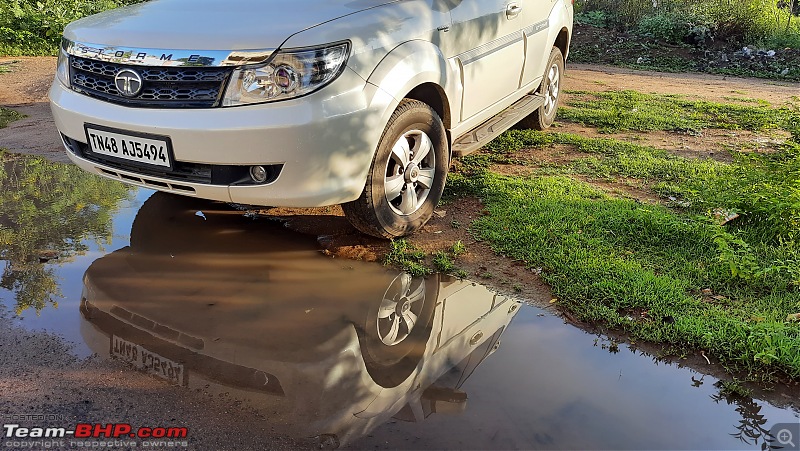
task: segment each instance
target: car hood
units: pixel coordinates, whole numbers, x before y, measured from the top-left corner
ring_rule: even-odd
[[[148,2],[112,10],[82,19],[71,24],[65,30],[64,35],[66,39],[86,43],[135,48],[183,50],[239,50],[276,49],[292,35],[302,31],[339,18],[399,0],[269,0],[154,0]]]

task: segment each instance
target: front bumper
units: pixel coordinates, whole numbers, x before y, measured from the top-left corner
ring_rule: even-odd
[[[243,204],[294,207],[312,207],[338,204],[356,199],[363,189],[368,171],[383,128],[384,109],[370,105],[386,104],[384,100],[375,102],[376,91],[352,70],[347,69],[334,83],[311,95],[294,100],[244,107],[178,110],[125,107],[90,98],[69,89],[56,80],[50,90],[51,108],[57,127],[64,137],[68,155],[78,166],[90,172],[132,184],[174,193]],[[84,127],[87,123],[135,132],[165,135],[171,137],[176,163],[232,166],[271,165],[282,169],[275,180],[263,185],[246,185],[202,183],[155,175],[132,168],[89,159],[70,145],[70,140],[86,144]]]

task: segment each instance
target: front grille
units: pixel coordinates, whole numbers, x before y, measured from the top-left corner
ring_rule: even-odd
[[[143,67],[119,64],[70,56],[70,78],[73,89],[89,96],[111,102],[128,106],[143,107],[178,108],[210,108],[218,105],[226,83],[232,72],[232,68],[204,67]],[[118,90],[115,84],[115,77],[122,69],[133,69],[142,76],[142,91],[134,97],[124,97]]]

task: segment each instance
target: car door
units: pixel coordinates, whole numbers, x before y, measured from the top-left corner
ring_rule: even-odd
[[[461,66],[463,73],[463,87],[462,120],[466,120],[518,90],[524,61],[525,49],[522,32],[522,23],[519,19],[519,0],[449,0],[452,23],[449,32],[443,34],[442,46],[448,58],[456,58]]]
[[[552,44],[549,40],[549,18],[554,7],[558,0],[518,0],[522,9],[519,16],[522,24],[526,50],[525,64],[523,69],[522,84],[524,86],[541,79],[550,54]]]

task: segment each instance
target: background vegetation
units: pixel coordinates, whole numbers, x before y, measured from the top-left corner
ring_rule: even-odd
[[[142,0],[3,0],[0,6],[0,55],[14,56],[27,55],[55,55],[60,41],[63,29],[68,23],[86,16],[117,7],[137,3]]]
[[[623,31],[632,31],[674,43],[704,44],[713,39],[733,42],[743,45],[751,44],[771,48],[800,47],[800,7],[797,0],[580,0],[576,3],[579,20],[601,27],[613,27]]]
[[[674,72],[698,71],[718,74],[800,81],[800,0],[577,0],[576,5],[576,30],[571,49],[572,62],[615,65],[640,69]]]

